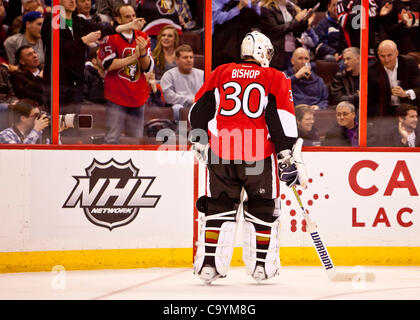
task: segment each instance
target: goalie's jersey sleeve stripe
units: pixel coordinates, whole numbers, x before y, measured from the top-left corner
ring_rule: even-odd
[[[297,128],[295,116],[287,110],[277,109],[275,98],[273,95],[269,94],[268,100],[269,100],[266,110],[265,116],[268,129],[271,139],[275,146],[276,153],[286,149],[290,149],[291,150],[297,138]]]

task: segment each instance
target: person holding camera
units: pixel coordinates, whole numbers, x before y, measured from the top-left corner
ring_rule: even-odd
[[[15,104],[9,106],[13,113],[13,125],[10,127],[0,132],[0,143],[5,144],[36,144],[41,142],[43,130],[48,127],[49,123],[48,117],[45,113],[41,112],[39,105],[34,101],[27,99],[17,100]]]

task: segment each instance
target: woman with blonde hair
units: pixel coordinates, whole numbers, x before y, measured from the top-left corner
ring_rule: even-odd
[[[157,38],[157,43],[155,48],[152,53],[153,58],[155,62],[155,79],[159,81],[164,73],[171,68],[176,67],[175,56],[175,50],[179,43],[179,35],[177,30],[174,26],[170,25],[165,25],[160,31]]]

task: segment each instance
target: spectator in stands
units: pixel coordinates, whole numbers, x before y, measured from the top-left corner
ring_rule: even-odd
[[[44,129],[48,127],[49,121],[46,114],[41,114],[40,106],[36,102],[26,99],[17,101],[14,105],[11,105],[13,116],[13,125],[10,127],[0,132],[0,143],[5,144],[32,144],[41,143],[42,134]]]
[[[38,55],[32,47],[28,46],[22,46],[17,50],[15,58],[19,66],[17,70],[10,73],[10,79],[15,95],[20,99],[27,98],[36,101],[39,105],[44,105],[44,82],[42,76],[42,72],[39,67],[40,63]]]
[[[395,116],[395,110],[397,106],[404,102],[414,104],[419,103],[420,91],[420,72],[414,59],[411,57],[400,55],[396,44],[391,40],[383,40],[378,47],[378,56],[379,60],[369,67],[368,76],[368,117],[372,118],[374,117]]]
[[[328,10],[328,0],[298,0],[294,2],[302,9],[308,9],[312,8],[319,3],[320,5],[318,9],[316,10],[319,12],[324,12]]]
[[[261,29],[264,34],[269,37],[274,47],[275,54],[269,66],[271,66],[280,70],[287,70],[290,66],[290,59],[294,51],[299,46],[297,39],[308,27],[310,23],[309,19],[313,19],[312,10],[305,9],[300,11],[297,10],[296,6],[293,2],[284,0],[261,0]]]
[[[341,55],[343,50],[346,46],[344,37],[344,33],[338,21],[337,8],[337,0],[328,0],[328,11],[326,17],[321,20],[313,29],[319,40],[315,48],[315,55],[316,59],[319,59],[333,61],[337,61]]]
[[[13,89],[12,85],[10,81],[10,75],[9,66],[7,63],[3,62],[1,63],[0,64],[0,104],[7,104],[11,103],[16,100],[16,97],[13,91]]]
[[[164,98],[162,93],[162,89],[160,85],[156,80],[154,71],[150,71],[152,72],[146,73],[146,77],[150,90],[150,94],[148,99],[146,103],[147,106],[155,106],[164,107],[165,103]]]
[[[295,113],[298,130],[298,136],[304,140],[303,146],[320,146],[321,144],[320,137],[317,129],[314,125],[314,118],[315,110],[311,106],[303,104],[295,105]]]
[[[338,14],[338,19],[344,32],[347,45],[347,47],[356,47],[360,48],[361,11],[362,6],[361,5],[362,0],[338,0],[337,12]],[[369,50],[368,54],[371,61],[375,60],[376,49],[378,44],[383,38],[383,32],[382,30],[385,16],[389,14],[390,10],[389,2],[381,7],[382,0],[369,0]]]
[[[78,16],[84,19],[88,20],[92,20],[94,23],[98,24],[105,23],[103,24],[108,23],[107,19],[102,20],[101,16],[94,11],[92,9],[92,1],[90,0],[76,0],[76,3]]]
[[[140,5],[137,6],[137,17],[146,17],[147,23],[144,28],[143,31],[147,33],[151,39],[152,43],[152,49],[155,49],[158,34],[164,26],[170,24],[174,26],[179,32],[184,31],[192,30],[195,28],[196,24],[188,3],[186,0],[167,0],[163,1],[159,0],[142,0]]]
[[[402,103],[396,108],[395,112],[396,116],[386,118],[380,127],[376,127],[374,132],[370,132],[368,136],[368,146],[394,147],[420,147],[420,128],[417,126],[418,122],[418,109],[415,105],[407,103]]]
[[[133,26],[131,30],[118,34],[110,35],[101,42],[100,53],[100,57],[103,66],[106,71],[105,78],[105,97],[108,101],[106,107],[106,118],[107,132],[105,136],[105,143],[110,144],[118,144],[122,133],[126,124],[126,134],[135,137],[142,137],[144,126],[144,106],[149,96],[149,88],[144,74],[154,69],[154,63],[151,55],[150,42],[146,33],[138,30]],[[134,9],[131,5],[121,5],[117,11],[116,21],[119,25],[132,23],[137,18]]]
[[[178,46],[175,53],[176,55],[176,61],[177,67],[169,70],[164,74],[160,82],[165,100],[174,110],[175,119],[179,121],[179,110],[185,107],[190,108],[194,102],[195,95],[204,82],[204,73],[202,70],[194,68],[194,54],[191,46],[185,44]]]
[[[334,103],[338,103],[342,101],[350,101],[358,110],[359,102],[359,85],[360,63],[360,52],[359,48],[354,47],[351,47],[344,49],[343,54],[344,70],[336,74],[331,83],[330,90],[331,95],[334,101]]]
[[[98,41],[105,36],[130,29],[133,24],[137,24],[136,28],[139,29],[144,26],[145,21],[139,18],[126,25],[117,26],[115,29],[109,25],[97,24],[93,21],[85,20],[77,15],[75,0],[61,0],[61,4],[65,10],[62,10],[64,16],[65,28],[60,29],[60,111],[64,113],[80,113],[80,104],[83,99],[84,69],[85,67],[86,53],[89,46],[97,45]],[[52,28],[51,23],[51,14],[45,17],[41,32],[43,41],[46,48],[46,59],[44,77],[46,83],[50,84],[51,64],[51,32]],[[50,92],[46,92],[47,100],[50,96]],[[69,135],[72,131],[67,132]]]
[[[102,20],[109,23],[114,20],[116,16],[116,12],[119,7],[124,4],[129,4],[133,6],[133,8],[137,8],[137,1],[135,0],[96,0],[96,12],[101,16]]]
[[[6,16],[4,22],[6,25],[11,26],[13,22],[17,17],[21,16],[30,11],[33,11],[40,6],[42,6],[42,2],[39,0],[14,0],[12,1],[8,1],[8,4],[6,10]]]
[[[179,35],[176,28],[172,25],[166,25],[161,29],[157,38],[157,43],[155,48],[153,51],[153,58],[155,62],[155,78],[159,81],[164,73],[171,68],[176,67],[175,56],[175,50],[179,44]]]
[[[43,43],[41,37],[41,30],[44,19],[41,13],[37,11],[32,11],[27,13],[23,17],[23,26],[22,33],[18,33],[9,37],[5,40],[4,44],[7,54],[9,63],[12,64],[18,63],[15,60],[15,55],[17,50],[21,47],[26,45],[30,46],[34,49],[38,56],[41,65],[41,69],[45,61],[44,54],[44,48]]]
[[[240,48],[242,41],[246,34],[256,28],[260,28],[260,10],[257,0],[241,0],[237,1],[221,0],[212,0],[213,29],[212,40],[212,67],[213,69],[222,64],[241,61]]]
[[[256,0],[250,2],[246,0],[233,1],[227,0],[214,0],[212,3],[212,31],[214,31],[215,26],[223,24],[228,21],[239,15],[241,10],[246,7],[255,9],[259,13],[261,13]]]
[[[317,75],[311,70],[309,53],[307,49],[301,47],[294,50],[291,60],[292,66],[286,71],[286,75],[290,77],[292,83],[293,97],[295,104],[307,104],[313,107],[315,110],[320,109],[328,109],[328,89],[322,78]]]
[[[104,95],[104,71],[101,63],[98,57],[99,47],[94,47],[89,50],[89,60],[85,63],[84,78],[84,99],[101,104],[106,102]]]
[[[394,41],[396,43],[401,54],[406,54],[412,51],[420,51],[420,43],[418,39],[420,39],[420,27],[419,23],[420,13],[420,2],[417,0],[396,0],[392,1],[390,13],[387,15],[383,24],[386,32],[387,38]]]
[[[397,108],[396,113],[398,117],[398,135],[395,134],[396,130],[392,131],[395,133],[392,136],[393,140],[389,140],[395,142],[391,146],[397,146],[420,147],[420,132],[417,126],[418,122],[418,107],[410,104],[402,104]],[[394,139],[399,136],[399,139]]]
[[[9,1],[6,11],[6,17],[4,23],[9,26],[7,33],[7,37],[8,36],[15,34],[19,32],[23,25],[22,19],[25,14],[32,11],[38,11],[43,14],[44,10],[43,3],[41,0],[15,0],[13,1]]]
[[[0,63],[0,130],[7,128],[9,124],[8,123],[9,119],[8,114],[9,114],[9,110],[8,106],[18,100],[17,99],[13,91],[12,85],[9,79],[9,68],[8,64],[3,62],[4,63]]]
[[[353,104],[346,101],[342,101],[337,105],[336,110],[336,119],[337,123],[331,128],[327,132],[325,137],[324,146],[358,146],[358,124],[356,120],[356,110]]]
[[[7,36],[6,35],[6,28],[3,24],[5,17],[5,8],[3,4],[3,0],[0,0],[0,58],[3,59],[7,60],[7,55],[4,46],[4,42]]]

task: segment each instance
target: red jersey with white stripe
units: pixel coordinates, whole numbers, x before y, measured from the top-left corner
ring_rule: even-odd
[[[139,107],[145,104],[149,96],[150,90],[144,74],[147,70],[142,70],[139,60],[118,70],[106,71],[104,79],[104,90],[106,99],[116,104],[128,107]],[[136,47],[136,37],[141,36],[145,39],[147,39],[146,33],[139,31],[135,31],[130,42],[121,34],[116,34],[105,37],[100,44],[100,52],[99,57],[104,66],[109,65],[116,58],[121,59],[133,55]],[[147,53],[151,60],[151,64],[149,68],[153,66],[153,61],[151,55],[150,45],[147,46]]]
[[[291,87],[291,81],[281,72],[273,68],[264,68],[253,62],[246,62],[238,64],[231,63],[220,66],[213,71],[208,79],[196,95],[194,104],[190,113],[190,121],[193,128],[201,128],[207,130],[210,141],[210,147],[220,158],[234,160],[238,159],[248,161],[255,161],[264,159],[276,152],[292,147],[297,135],[296,120],[294,114],[294,106]]]

